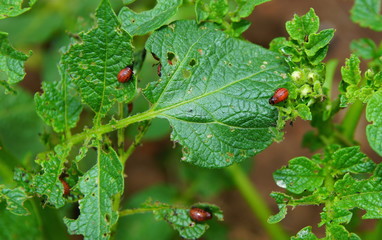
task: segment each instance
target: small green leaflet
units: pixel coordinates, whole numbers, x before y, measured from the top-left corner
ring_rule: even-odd
[[[175,15],[178,9],[182,4],[182,0],[157,0],[157,5],[151,10],[146,11],[139,13],[134,12],[134,11],[127,7],[123,7],[120,12],[118,16],[122,23],[122,28],[126,30],[131,36],[140,35],[144,35],[159,28],[169,21],[169,19]]]
[[[269,1],[272,1],[270,0],[235,0],[237,5],[237,8],[235,12],[235,17],[232,18],[232,21],[237,22],[242,18],[248,17],[253,11],[256,6],[260,5]]]
[[[291,38],[291,39],[296,40],[299,42],[303,42],[305,41],[305,37],[310,35],[311,34],[315,34],[319,29],[319,24],[320,24],[318,16],[317,16],[312,8],[311,8],[309,12],[301,17],[295,14],[293,20],[286,23],[286,29]]]
[[[24,66],[24,62],[27,60],[31,53],[27,55],[12,48],[8,39],[8,34],[0,31],[0,85],[2,85],[9,91],[13,91],[10,85],[19,82],[23,79],[25,75]]]
[[[374,122],[366,127],[366,133],[368,141],[373,150],[379,154],[381,157],[382,155],[382,110],[380,104],[381,106],[382,98],[382,92],[380,91],[379,91],[374,94],[373,95],[367,104],[366,111],[366,117],[369,122]]]
[[[381,0],[355,0],[355,4],[351,10],[351,20],[359,24],[363,27],[367,27],[372,29],[376,31],[382,31],[382,16],[380,12],[381,10]]]
[[[290,191],[294,193],[299,194],[305,191],[313,191],[322,185],[324,179],[324,175],[318,164],[311,160],[305,157],[298,157],[289,161],[288,166],[274,172],[273,176],[276,182],[279,187],[286,188]]]
[[[40,175],[36,175],[33,180],[33,184],[35,187],[37,193],[41,195],[45,195],[47,198],[47,202],[53,205],[57,208],[59,208],[65,205],[65,199],[63,196],[64,189],[62,184],[59,178],[63,171],[64,167],[64,163],[69,153],[69,149],[63,147],[59,145],[55,147],[55,152],[42,153],[38,155],[36,162],[42,166],[44,173]]]
[[[318,239],[314,234],[312,231],[312,227],[309,226],[302,229],[298,232],[296,236],[291,237],[291,240],[318,240]]]
[[[34,5],[37,0],[29,0],[28,3],[28,7],[24,7],[23,9],[24,2],[26,2],[26,0],[1,0],[0,3],[0,19],[2,19],[10,17],[14,17],[23,13],[27,11]]]
[[[358,56],[363,58],[364,59],[370,59],[377,58],[378,56],[378,49],[375,42],[373,40],[366,38],[360,38],[362,39],[353,40],[351,43],[350,47],[353,53],[354,53]]]
[[[110,237],[111,227],[118,221],[118,213],[112,209],[112,199],[114,195],[123,191],[123,177],[122,166],[117,155],[111,147],[106,151],[100,148],[98,150],[98,155],[97,164],[85,173],[79,180],[77,187],[84,195],[83,199],[79,200],[80,215],[76,220],[65,218],[64,221],[68,227],[68,231],[72,234],[82,234],[85,239],[93,240],[98,239],[109,239]],[[101,143],[97,145],[101,148]]]
[[[75,126],[78,120],[79,120],[79,116],[82,111],[82,106],[76,97],[71,94],[73,91],[73,86],[71,86],[68,75],[61,64],[60,68],[60,72],[63,80],[59,83],[55,82],[43,82],[42,85],[44,92],[42,95],[36,92],[34,99],[36,103],[36,111],[40,117],[44,120],[45,123],[53,127],[56,132],[60,132],[67,131]]]
[[[295,158],[289,161],[289,165],[275,172],[274,177],[277,182],[283,182],[279,186],[285,188],[293,194],[273,192],[270,196],[275,199],[278,205],[280,212],[268,219],[270,223],[278,222],[284,218],[286,214],[288,206],[291,207],[310,205],[324,205],[319,226],[325,225],[327,229],[326,236],[329,239],[360,239],[356,234],[348,232],[342,224],[348,224],[352,217],[352,208],[360,208],[366,210],[366,214],[362,217],[370,219],[374,218],[378,219],[382,218],[382,207],[380,199],[382,198],[382,165],[377,165],[361,152],[359,146],[342,148],[337,145],[330,145],[325,150],[325,154],[316,154],[310,159],[303,157]],[[294,239],[317,239],[311,231],[310,226],[300,231]],[[366,175],[370,173],[371,177],[365,179]],[[303,197],[295,195],[303,193]],[[363,181],[358,179],[363,177]]]
[[[229,8],[228,0],[197,0],[195,3],[196,20],[199,23],[206,20],[215,21],[213,22],[221,23],[224,21],[224,17],[227,15]]]
[[[190,208],[176,208],[164,203],[157,202],[153,203],[147,202],[149,203],[145,203],[144,208],[148,209],[152,208],[156,219],[159,220],[163,220],[170,224],[173,228],[179,232],[180,236],[186,239],[197,239],[201,237],[205,233],[209,226],[206,222],[198,222],[191,219],[190,214]],[[206,203],[197,203],[192,206],[206,210],[207,210],[211,213],[213,217],[220,221],[223,221],[223,214],[220,208],[215,205]]]
[[[117,80],[117,75],[121,69],[133,64],[133,54],[130,35],[120,28],[120,24],[108,1],[102,0],[102,1],[96,12],[97,26],[88,32],[79,34],[80,42],[71,46],[68,52],[63,55],[62,61],[73,81],[78,87],[81,93],[83,102],[89,105],[91,109],[102,117],[106,114],[115,102],[129,102],[134,96],[136,92],[136,80],[134,76],[128,83],[119,83]]]
[[[230,37],[226,34],[215,29],[215,25],[209,23],[198,26],[195,21],[178,21],[152,34],[146,44],[146,49],[159,57],[162,65],[162,77],[156,82],[152,82],[144,91],[146,98],[153,104],[149,112],[156,116],[168,119],[173,129],[172,140],[183,145],[183,160],[204,167],[214,168],[227,166],[255,155],[271,144],[273,137],[270,129],[276,125],[277,110],[267,102],[277,88],[289,81],[287,75],[288,69],[283,60],[279,55],[256,45]]]
[[[17,215],[28,215],[30,214],[27,208],[25,208],[24,203],[27,199],[28,197],[25,191],[25,190],[20,187],[13,189],[2,189],[0,196],[0,199],[4,197],[7,203],[7,210]]]
[[[366,219],[382,219],[382,201],[379,200],[382,199],[382,176],[374,176],[368,179],[364,180],[358,180],[354,178],[348,174],[341,180],[335,183],[335,191],[340,197],[334,205],[338,208],[347,209],[351,209],[356,207],[362,209],[366,210],[366,214],[361,218]]]
[[[356,85],[360,82],[361,78],[361,73],[359,65],[360,65],[360,61],[358,57],[355,55],[353,53],[349,59],[346,59],[346,64],[345,66],[341,68],[341,73],[343,81],[344,81],[349,84],[354,85]]]

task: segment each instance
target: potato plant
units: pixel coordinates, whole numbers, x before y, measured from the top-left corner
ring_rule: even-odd
[[[130,180],[125,174],[134,151],[146,142],[144,138],[159,118],[171,128],[170,139],[182,152],[175,157],[185,165],[194,165],[200,169],[190,174],[189,181],[203,186],[206,191],[219,192],[233,182],[271,239],[380,239],[382,226],[379,221],[372,233],[354,232],[351,222],[382,218],[382,170],[378,159],[371,159],[363,153],[353,136],[365,108],[367,122],[366,133],[368,145],[382,157],[382,110],[378,107],[382,102],[382,44],[366,38],[356,39],[351,44],[352,53],[340,69],[341,77],[339,84],[333,78],[338,61],[325,59],[336,29],[321,29],[319,17],[312,8],[303,15],[296,15],[284,24],[288,35],[272,39],[268,49],[245,40],[243,34],[251,24],[246,18],[260,5],[271,0],[157,0],[156,5],[139,12],[131,10],[144,2],[131,0],[116,1],[100,0],[90,20],[76,19],[76,28],[66,32],[64,17],[46,10],[37,17],[52,27],[46,31],[65,33],[68,39],[58,43],[55,54],[45,62],[46,68],[57,69],[59,75],[46,71],[39,91],[32,97],[19,86],[25,75],[24,63],[33,53],[14,49],[7,32],[1,32],[1,99],[2,113],[0,141],[0,229],[0,239],[70,239],[70,235],[80,235],[79,239],[229,239],[223,224],[223,209],[215,203],[203,200],[192,202],[190,196],[171,201],[173,194],[167,187],[145,192],[142,196],[130,196],[125,190]],[[299,118],[309,121],[314,130],[306,133],[303,145],[316,152],[312,157],[297,156],[273,173],[274,182],[280,187],[270,194],[280,211],[272,212],[249,179],[244,165],[274,142],[285,141],[283,128]],[[280,224],[290,209],[308,205],[322,206],[318,226],[324,229],[324,236],[317,235],[309,225],[297,232],[287,232]],[[355,0],[350,17],[355,24],[382,32],[382,17],[379,12],[381,1]],[[14,18],[25,24],[37,5],[55,7],[54,3],[15,0],[0,4],[1,19]],[[75,2],[73,13],[87,5],[92,6],[94,1]],[[134,235],[134,226],[126,218],[139,220],[140,235]],[[30,42],[44,42],[45,35],[35,32]],[[340,109],[348,109],[341,122],[337,120]],[[368,68],[360,70],[361,59]],[[164,225],[149,224],[154,220]],[[225,169],[217,173],[212,169]]]

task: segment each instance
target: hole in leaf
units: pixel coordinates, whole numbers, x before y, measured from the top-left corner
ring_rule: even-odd
[[[105,221],[109,223],[110,222],[110,218],[109,214],[106,214],[105,217]]]
[[[196,65],[196,60],[194,59],[192,59],[189,63],[190,66],[192,67]]]
[[[167,59],[169,64],[171,65],[175,65],[177,61],[175,54],[171,52],[168,52],[167,55]]]

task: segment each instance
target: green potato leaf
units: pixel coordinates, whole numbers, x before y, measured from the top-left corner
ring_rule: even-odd
[[[77,234],[82,234],[85,239],[109,239],[112,226],[118,221],[118,214],[112,205],[112,200],[113,196],[119,193],[122,193],[124,184],[123,179],[122,165],[117,155],[113,149],[111,147],[106,151],[99,148],[98,153],[97,164],[85,173],[79,180],[76,186],[85,196],[79,201],[80,215],[76,220],[65,218],[64,221],[68,228],[69,233],[79,235]]]
[[[24,67],[24,63],[28,58],[30,56],[16,50],[11,46],[8,38],[8,34],[0,31],[0,85],[3,85],[8,91],[12,91],[11,85],[20,82],[24,78],[25,74]]]
[[[371,219],[375,218],[380,219],[382,218],[382,203],[380,200],[382,197],[382,180],[381,176],[374,176],[368,179],[364,180],[358,180],[350,176],[350,174],[346,174],[342,180],[336,182],[335,186],[335,191],[340,196],[339,200],[335,204],[337,208],[351,209],[357,207],[366,210],[366,214],[363,215],[362,219]]]
[[[36,111],[40,117],[44,120],[45,123],[53,127],[56,132],[60,132],[67,131],[75,126],[79,119],[79,116],[82,111],[82,105],[75,96],[71,93],[73,90],[73,86],[71,86],[68,75],[65,70],[61,70],[64,66],[61,66],[60,71],[62,78],[61,85],[56,82],[42,82],[44,93],[42,94],[36,93],[34,98],[36,105]]]
[[[346,60],[345,66],[341,68],[341,72],[342,78],[343,81],[349,84],[355,85],[359,83],[361,79],[361,73],[359,65],[360,65],[360,61],[358,57],[356,55],[352,54],[350,58]]]
[[[351,10],[351,17],[352,21],[357,23],[361,26],[370,28],[376,31],[382,31],[382,16],[380,12],[381,10],[381,1],[379,0],[355,0],[355,4]]]
[[[275,53],[253,44],[233,38],[215,29],[215,25],[209,23],[199,26],[193,21],[179,21],[154,33],[147,41],[146,49],[160,58],[162,66],[162,77],[156,82],[151,83],[144,91],[146,98],[153,104],[148,114],[162,118],[167,118],[173,129],[171,139],[183,145],[183,160],[199,166],[213,168],[224,167],[253,156],[267,147],[271,143],[274,136],[270,130],[276,125],[277,110],[267,102],[278,87],[289,81],[286,74],[288,69],[281,57]]]
[[[10,0],[12,1],[6,0],[0,0],[0,19],[2,19],[10,17],[14,17],[19,15],[27,11],[34,5],[37,0],[29,0],[27,5],[29,6],[27,7],[23,7],[24,2],[27,2],[24,0]]]
[[[373,161],[368,158],[365,154],[361,152],[359,146],[351,147],[340,149],[333,153],[332,157],[333,159],[333,175],[340,174],[344,174],[348,172],[355,173],[369,173],[373,171],[376,165]]]
[[[318,240],[318,239],[312,231],[312,227],[310,226],[309,226],[302,229],[298,232],[296,236],[291,237],[291,240]]]
[[[366,38],[360,38],[362,39],[353,40],[350,47],[351,49],[356,55],[365,59],[371,59],[375,57],[377,51],[377,47],[374,41],[370,39]]]
[[[27,194],[26,194],[25,190],[20,187],[12,189],[2,189],[0,197],[5,198],[5,199],[7,203],[7,210],[11,212],[16,215],[20,215],[24,216],[30,214],[28,210],[24,205],[24,203],[28,198]]]
[[[292,21],[288,21],[286,24],[286,29],[291,38],[300,42],[304,42],[306,37],[317,32],[319,28],[319,19],[317,15],[315,13],[313,9],[309,9],[311,10],[306,14],[302,16],[294,15],[294,19]]]
[[[334,36],[335,29],[326,29],[316,34],[310,34],[309,36],[309,40],[306,44],[304,50],[308,57],[311,57],[316,55],[319,51],[327,46],[330,42]],[[322,58],[321,61],[323,60]]]
[[[173,228],[179,232],[180,236],[186,239],[197,239],[201,237],[206,231],[209,227],[206,221],[200,221],[200,222],[193,220],[190,216],[190,208],[179,208],[173,207],[165,203],[157,202],[153,203],[147,202],[144,207],[149,209],[153,209],[153,212],[157,220],[163,220],[170,224]],[[192,206],[203,209],[211,213],[213,217],[220,221],[224,220],[223,219],[223,214],[219,207],[215,205],[206,203],[197,203]]]
[[[290,191],[297,194],[301,193],[306,190],[313,191],[317,188],[321,186],[324,180],[324,176],[319,165],[313,161],[305,157],[298,157],[289,161],[289,165],[288,166],[274,172],[273,176],[275,180],[277,185]]]
[[[175,15],[178,9],[182,4],[182,0],[157,0],[157,5],[153,9],[139,13],[134,12],[134,11],[127,7],[123,7],[120,12],[118,16],[122,23],[122,28],[126,30],[131,36],[140,35],[144,35],[159,28],[165,24],[171,18]]]
[[[43,173],[34,177],[33,181],[33,185],[37,194],[43,195],[47,197],[47,202],[53,205],[57,208],[63,207],[67,201],[63,198],[64,188],[59,178],[63,171],[64,167],[64,163],[69,153],[69,149],[63,147],[59,145],[55,147],[55,153],[51,152],[39,154],[36,162],[42,166]]]
[[[253,11],[255,7],[271,0],[236,0],[237,8],[236,12],[235,17],[232,18],[232,21],[237,22],[242,18],[248,17]]]
[[[102,117],[107,113],[116,101],[121,102],[129,102],[134,96],[136,92],[136,80],[134,75],[131,80],[125,83],[119,83],[117,80],[117,75],[121,69],[133,64],[133,53],[130,35],[120,28],[120,24],[110,5],[109,1],[103,0],[98,8],[96,12],[97,26],[88,32],[78,34],[81,41],[71,46],[68,52],[63,55],[62,61],[71,77],[73,81],[79,89],[83,102],[90,106],[92,110]]]
[[[366,127],[366,133],[368,141],[373,150],[379,154],[381,157],[382,155],[382,111],[380,105],[382,101],[382,92],[378,91],[372,96],[367,104],[366,111],[366,117],[369,122],[374,122]]]
[[[197,0],[195,4],[196,19],[198,23],[199,23],[206,20],[210,20],[218,23],[222,23],[224,20],[224,18],[228,12],[229,8],[228,0]]]

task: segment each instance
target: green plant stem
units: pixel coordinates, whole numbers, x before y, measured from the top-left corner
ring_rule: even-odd
[[[347,112],[341,124],[340,128],[343,135],[345,137],[350,140],[354,138],[355,129],[356,129],[364,108],[364,104],[360,101],[357,101],[349,107]]]
[[[326,68],[325,81],[323,85],[324,88],[328,89],[328,93],[327,94],[330,99],[331,97],[331,96],[333,85],[334,74],[338,64],[338,60],[334,59],[330,59],[326,64]]]
[[[97,127],[72,136],[67,142],[68,145],[70,143],[74,145],[82,141],[91,135],[100,135],[120,129],[128,126],[131,124],[142,121],[151,119],[157,116],[159,112],[160,111],[154,111],[150,110],[145,112],[129,117],[116,121],[114,121],[111,123]]]
[[[335,182],[329,171],[328,170],[325,174],[326,177],[325,178],[324,184],[328,192],[330,193],[334,191],[334,184]],[[335,219],[334,213],[335,213],[334,209],[333,208],[333,200],[332,198],[328,198],[325,202],[325,210],[329,219]],[[326,236],[328,239],[332,239],[331,236],[331,232],[330,232],[328,227],[326,227]]]
[[[121,156],[122,163],[124,166],[127,160],[134,151],[135,150],[137,146],[139,146],[143,137],[146,133],[151,123],[151,121],[149,120],[144,122],[138,127],[138,129],[139,131],[134,140],[129,147],[126,152],[124,152]]]
[[[279,224],[269,224],[267,221],[268,217],[271,216],[271,212],[262,197],[257,190],[252,184],[248,177],[238,165],[234,165],[226,168],[227,173],[231,176],[235,184],[243,197],[249,205],[251,209],[254,214],[259,220],[261,224],[272,239],[276,240],[280,240],[289,239],[288,235],[285,232]]]
[[[123,210],[119,212],[119,216],[121,217],[135,214],[144,213],[150,213],[156,210],[169,209],[173,207],[169,206],[166,206],[168,207],[149,208],[145,208],[127,209]]]
[[[123,156],[122,155],[124,151],[124,145],[125,139],[124,132],[124,128],[119,128],[117,132],[117,143],[119,156]],[[119,119],[123,119],[124,115],[124,104],[120,103],[118,105],[118,111]],[[121,162],[123,161],[121,157],[120,158]]]

